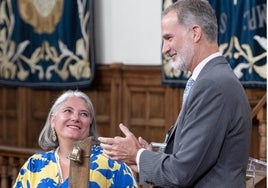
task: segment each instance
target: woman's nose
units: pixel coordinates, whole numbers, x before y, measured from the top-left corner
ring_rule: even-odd
[[[75,121],[79,120],[79,113],[77,112],[73,112],[72,116],[72,120],[76,120]]]

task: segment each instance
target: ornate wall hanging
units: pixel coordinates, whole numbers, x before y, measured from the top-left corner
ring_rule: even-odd
[[[94,77],[94,58],[93,27],[93,0],[79,0],[75,1],[71,0],[0,0],[0,84],[10,86],[20,86],[49,89],[65,89],[69,88],[76,89],[83,87],[89,87]]]

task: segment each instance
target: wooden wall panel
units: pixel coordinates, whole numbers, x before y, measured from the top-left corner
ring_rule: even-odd
[[[1,98],[0,105],[0,123],[1,127],[0,136],[0,143],[10,143],[11,145],[15,145],[17,144],[18,132],[17,130],[18,126],[18,98],[18,93],[16,89],[12,88],[1,88],[0,95],[0,100]]]
[[[53,103],[56,98],[62,91],[58,91],[34,90],[30,90],[26,88],[23,88],[27,94],[26,99],[23,101],[27,101],[27,104],[24,104],[24,111],[26,111],[25,115],[27,119],[25,123],[25,133],[26,137],[22,137],[20,142],[24,140],[26,140],[26,144],[19,144],[25,147],[37,148],[38,146],[38,138],[41,131],[46,121],[47,116],[51,107]]]
[[[122,89],[121,85],[122,85],[121,64],[114,64],[110,66],[101,66],[97,68],[96,74],[96,78],[91,88],[81,90],[86,92],[91,99],[93,103],[95,109],[97,124],[99,135],[106,136],[116,135],[119,134],[118,125],[121,121],[121,95]]]
[[[97,66],[95,80],[90,88],[80,89],[88,94],[92,101],[95,109],[98,129],[100,135],[105,136],[112,136],[121,135],[118,125],[122,122],[131,129],[136,136],[141,136],[150,141],[162,142],[168,129],[175,123],[182,101],[183,88],[174,88],[161,85],[161,66],[125,66],[121,64],[114,64],[108,65]],[[0,135],[0,145],[15,146],[33,148],[38,148],[37,140],[51,106],[58,95],[64,91],[60,90],[39,90],[27,88],[16,88],[0,87],[0,124],[1,128]],[[254,119],[253,123],[251,147],[251,156],[257,158],[260,156],[260,148],[265,148],[259,144],[265,138],[264,132],[260,133],[259,127],[264,123]],[[247,88],[246,92],[252,107],[257,104],[261,97],[266,93],[266,89],[255,89]]]
[[[129,128],[133,129],[137,135],[137,137],[140,133],[144,134],[140,135],[149,140],[159,141],[163,139],[166,124],[165,119],[165,93],[163,89],[152,88],[148,85],[147,87],[143,86],[139,88],[130,86],[129,91],[128,99],[124,105],[126,105],[124,109],[127,109],[122,113],[125,118],[124,123],[129,126]],[[154,134],[149,134],[154,128]]]
[[[110,93],[111,88],[106,85],[103,86],[105,87],[100,88],[96,91],[87,92],[87,93],[91,100],[92,100],[96,115],[96,118],[98,129],[99,134],[104,136],[108,136],[110,131],[114,133],[114,131],[111,131],[110,123],[111,121],[111,99],[112,101]]]
[[[159,67],[149,67],[143,68],[131,67],[125,70],[123,76],[123,105],[122,109],[124,109],[123,113],[123,123],[129,127],[133,132],[137,136],[141,136],[149,141],[162,142],[165,136],[166,129],[170,126],[167,121],[172,114],[166,112],[167,108],[166,105],[168,98],[166,97],[167,93],[166,87],[161,87],[161,73]]]

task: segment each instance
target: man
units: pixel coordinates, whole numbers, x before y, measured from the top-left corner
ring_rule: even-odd
[[[133,169],[139,173],[139,180],[141,184],[147,183],[159,187],[184,187],[207,188],[241,188],[246,187],[245,181],[249,150],[251,129],[251,118],[250,107],[244,89],[223,56],[218,52],[217,35],[217,21],[212,8],[206,0],[179,0],[164,11],[161,25],[163,42],[162,53],[170,56],[174,62],[174,66],[179,69],[190,71],[192,74],[190,80],[193,80],[188,96],[184,96],[184,100],[181,111],[175,124],[166,142],[167,143],[164,153],[151,151],[147,142],[141,138],[137,139],[124,125],[120,124],[119,127],[126,136],[111,138],[99,137],[102,146],[107,155],[116,160],[121,160],[131,165]]]

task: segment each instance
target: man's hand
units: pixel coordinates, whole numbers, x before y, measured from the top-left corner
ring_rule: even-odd
[[[123,137],[117,136],[113,138],[105,137],[100,137],[97,139],[101,142],[100,146],[104,149],[104,151],[111,159],[115,160],[119,160],[124,162],[130,165],[136,165],[136,157],[138,150],[142,148],[142,145],[134,135],[132,132],[130,132],[128,128],[122,124],[118,126],[125,136],[126,137]],[[143,145],[146,145],[147,142],[144,139]]]
[[[138,140],[140,144],[142,147],[142,148],[146,148],[144,149],[148,150],[152,151],[152,145],[150,144],[145,140],[141,137],[139,137]]]

